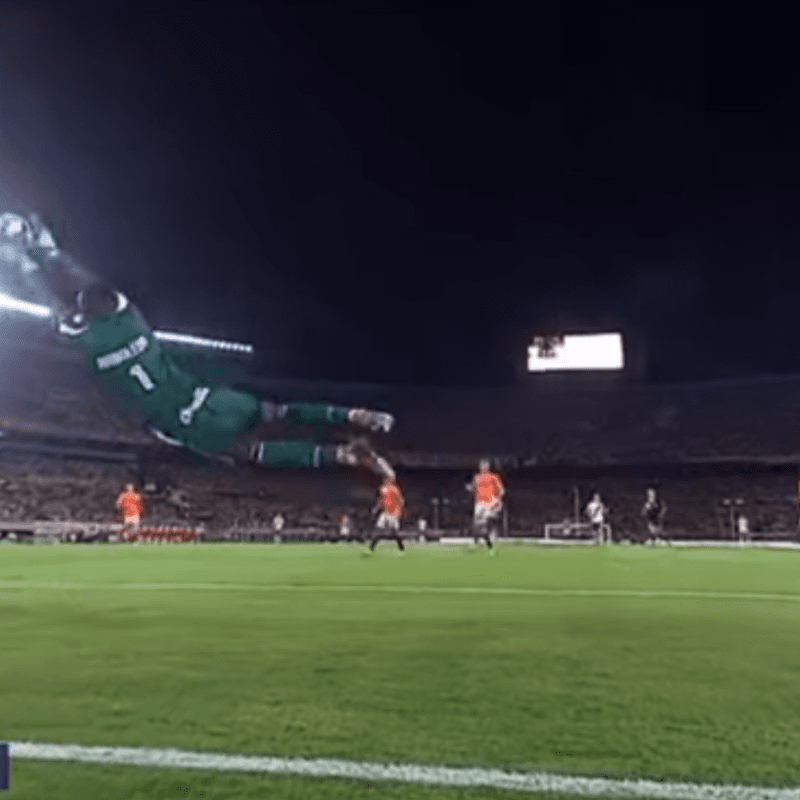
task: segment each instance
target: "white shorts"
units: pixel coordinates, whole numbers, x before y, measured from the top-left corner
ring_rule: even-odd
[[[140,525],[140,515],[134,515],[130,516],[124,516],[123,521],[124,525],[129,528],[138,529]]]
[[[501,505],[499,504],[493,506],[481,504],[476,504],[474,508],[474,524],[477,526],[483,526],[498,519],[500,515]]]
[[[391,515],[384,512],[380,514],[375,525],[379,529],[390,529],[396,531],[398,531],[400,527],[400,520],[398,516]]]

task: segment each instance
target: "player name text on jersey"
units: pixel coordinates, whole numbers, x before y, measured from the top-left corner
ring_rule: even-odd
[[[102,371],[118,366],[126,361],[136,357],[145,351],[148,346],[148,340],[146,336],[142,334],[130,343],[117,350],[102,356],[96,357],[96,364],[98,369]]]

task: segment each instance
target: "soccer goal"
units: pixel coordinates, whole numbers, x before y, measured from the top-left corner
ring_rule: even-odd
[[[546,523],[544,527],[544,538],[546,541],[551,540],[571,540],[576,541],[580,540],[591,541],[595,540],[595,532],[592,523],[567,520],[557,523]],[[606,523],[602,525],[600,533],[603,541],[611,541],[611,531],[610,526]]]

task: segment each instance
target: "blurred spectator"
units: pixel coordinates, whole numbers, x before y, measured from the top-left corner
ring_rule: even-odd
[[[191,504],[188,498],[187,492],[183,489],[168,485],[166,489],[166,502],[177,510],[184,513],[188,512],[191,507]]]
[[[607,523],[607,514],[608,510],[605,504],[603,503],[599,493],[595,492],[592,498],[586,507],[585,512],[589,518],[592,525],[594,538],[596,542],[601,543],[605,540],[610,542],[610,529]]]
[[[417,526],[419,536],[419,540],[422,544],[426,541],[427,521],[424,517],[420,517],[418,521]]]
[[[645,517],[647,526],[647,541],[658,541],[662,538],[663,532],[663,522],[666,511],[666,504],[658,497],[656,489],[652,487],[646,490],[646,500],[641,513]]]
[[[118,511],[122,515],[124,527],[122,534],[122,538],[129,538],[139,529],[143,510],[143,503],[141,495],[134,490],[134,485],[129,483],[121,493],[117,496],[116,507]]]
[[[285,519],[279,511],[274,517],[272,521],[272,527],[276,534],[280,534],[283,529],[285,525]]]

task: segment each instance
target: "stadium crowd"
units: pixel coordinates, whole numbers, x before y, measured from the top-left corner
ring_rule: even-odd
[[[595,492],[601,495],[612,539],[642,541],[652,535],[651,524],[642,512],[647,488],[656,486],[668,509],[663,521],[666,538],[734,538],[742,524],[753,537],[797,534],[796,473],[784,432],[784,416],[793,413],[795,391],[800,395],[800,381],[785,380],[766,385],[678,387],[660,392],[657,403],[651,390],[569,395],[584,417],[552,401],[553,414],[566,414],[541,435],[541,446],[525,468],[500,473],[508,492],[502,530],[513,535],[542,536],[545,524],[576,518],[589,523],[586,508]],[[8,373],[8,389],[0,403],[0,483],[0,520],[52,520],[102,522],[115,520],[114,501],[123,485],[133,481],[145,500],[144,524],[271,530],[277,515],[284,521],[278,534],[306,526],[338,531],[345,516],[354,536],[375,522],[370,512],[378,486],[365,482],[360,496],[321,501],[286,491],[286,477],[278,472],[171,465],[164,471],[137,468],[134,463],[96,462],[13,450],[8,443],[12,434],[57,442],[67,439],[152,450],[153,439],[81,377],[69,384],[66,377],[76,373],[55,360],[39,363],[64,378],[44,391],[36,374],[26,381],[12,379],[20,364],[0,364]],[[478,465],[457,467],[442,452],[438,469],[398,465],[398,481],[404,500],[403,530],[407,533],[421,529],[466,532],[472,519],[473,503],[463,486]],[[766,453],[786,458],[787,467],[724,466],[732,454],[753,456],[753,462]],[[391,450],[408,452],[420,446],[422,427],[405,441],[389,437]],[[521,441],[530,420],[518,408],[502,421],[507,433],[510,417],[518,421]],[[725,424],[709,425],[707,411],[724,407]],[[763,397],[772,397],[769,414],[754,415]],[[453,435],[467,428],[453,414]],[[628,467],[620,456],[630,454]],[[664,466],[636,467],[635,463]]]
[[[592,389],[547,383],[503,389],[434,389],[356,386],[333,384],[303,388],[302,382],[272,387],[281,395],[303,393],[306,400],[324,397],[332,401],[391,408],[402,424],[386,439],[390,449],[427,450],[433,445],[442,452],[462,452],[466,431],[470,431],[470,449],[474,453],[502,452],[535,457],[540,464],[654,463],[764,455],[800,457],[786,431],[793,429],[800,392],[800,377],[759,381]],[[0,429],[118,443],[147,444],[152,438],[89,379],[82,364],[69,359],[64,350],[46,349],[40,344],[6,354],[0,362],[0,373],[5,389],[0,401]],[[474,419],[483,420],[475,431]]]
[[[299,500],[284,476],[223,467],[172,466],[145,476],[125,464],[100,464],[52,456],[18,457],[16,463],[5,453],[0,461],[0,522],[30,520],[116,522],[115,500],[125,485],[133,482],[145,501],[143,524],[192,526],[210,529],[247,529],[280,532],[305,528],[323,529],[335,536],[345,518],[354,536],[370,530],[374,522],[373,505],[377,486],[365,485],[359,496],[334,504]],[[664,522],[666,538],[736,538],[740,517],[746,517],[748,533],[757,537],[795,536],[798,530],[795,474],[787,469],[723,473],[718,470],[656,476],[651,471],[631,474],[542,475],[531,468],[503,474],[503,481],[508,490],[508,523],[503,530],[517,536],[542,536],[545,524],[574,518],[577,496],[579,519],[590,522],[586,509],[596,492],[601,496],[614,541],[649,539],[649,522],[643,512],[647,489],[655,485],[668,510]],[[403,529],[406,535],[417,535],[421,527],[429,536],[437,526],[449,533],[469,534],[473,510],[471,497],[464,489],[464,480],[470,477],[464,470],[405,470],[397,475],[405,503]]]

